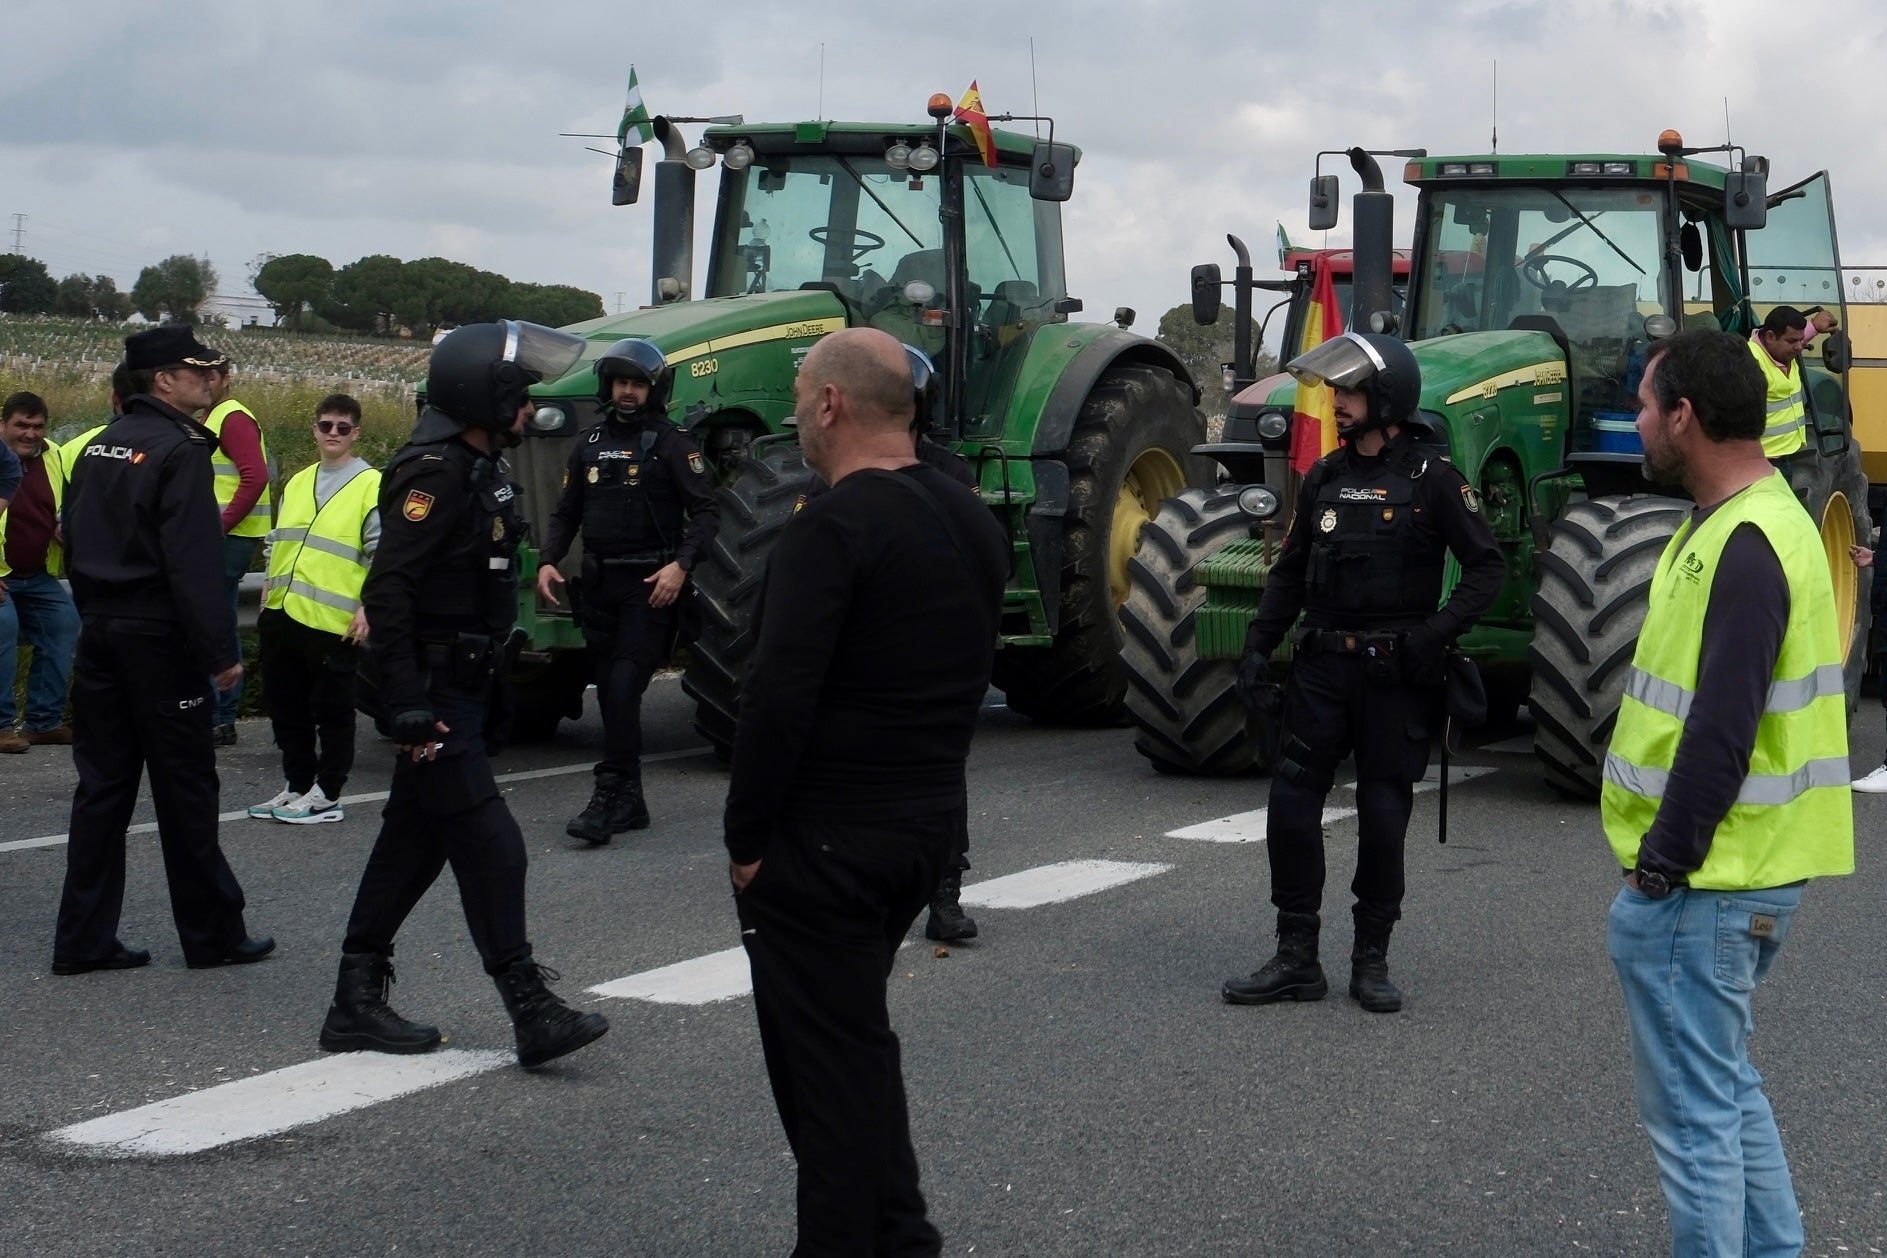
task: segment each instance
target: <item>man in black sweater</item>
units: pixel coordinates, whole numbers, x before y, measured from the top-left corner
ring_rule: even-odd
[[[767,1068],[782,1122],[798,1162],[799,1252],[937,1254],[942,1238],[925,1216],[898,1055],[886,1005],[886,981],[895,952],[958,848],[967,823],[965,761],[992,663],[1007,562],[1007,541],[989,511],[962,486],[917,459],[911,437],[913,379],[898,341],[862,327],[835,333],[815,344],[796,380],[798,431],[808,461],[832,487],[791,519],[770,561],[758,622],[758,645],[737,728],[724,830]]]

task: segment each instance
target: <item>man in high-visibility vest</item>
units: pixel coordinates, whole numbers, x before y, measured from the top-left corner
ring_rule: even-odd
[[[212,457],[215,496],[224,532],[223,567],[229,602],[234,616],[242,578],[254,563],[256,552],[273,523],[267,446],[256,417],[242,404],[230,397],[230,364],[226,361],[215,373],[212,389],[213,405],[202,422],[217,438],[217,448]],[[213,737],[217,747],[236,744],[236,720],[243,688],[240,682],[232,691],[217,694],[213,719]],[[240,657],[240,633],[238,629],[237,653]]]
[[[1780,305],[1771,309],[1748,341],[1749,353],[1763,375],[1766,395],[1762,450],[1767,459],[1780,460],[1799,452],[1808,445],[1809,422],[1799,357],[1815,335],[1834,329],[1837,319],[1828,311],[1817,311],[1811,318],[1792,306]]]
[[[23,752],[38,744],[70,744],[73,734],[64,719],[67,688],[81,624],[73,601],[61,582],[62,557],[57,524],[67,477],[59,449],[44,438],[49,419],[45,402],[32,392],[17,392],[0,404],[0,444],[17,457],[23,469],[22,483],[0,514],[0,752]],[[18,644],[23,641],[34,648],[27,684],[23,731],[14,729],[17,712],[13,691]]]
[[[1764,452],[1764,377],[1734,336],[1697,329],[1654,344],[1640,389],[1638,426],[1651,479],[1681,486],[1697,504],[1660,558],[1604,769],[1602,816],[1607,839],[1626,876],[1609,914],[1608,948],[1619,974],[1631,1031],[1640,1117],[1654,1147],[1678,1255],[1799,1254],[1805,1238],[1775,1118],[1748,1054],[1752,991],[1769,970],[1795,919],[1807,879],[1852,873],[1854,856],[1844,677],[1831,580],[1819,532]]]
[[[320,460],[288,480],[277,505],[277,522],[268,539],[267,588],[257,625],[266,699],[275,742],[281,752],[285,782],[280,793],[248,809],[249,816],[305,825],[343,820],[341,794],[354,758],[354,683],[359,647],[369,632],[359,596],[381,532],[377,503],[381,474],[352,452],[360,434],[361,407],[354,398],[337,392],[318,403],[313,429]]]

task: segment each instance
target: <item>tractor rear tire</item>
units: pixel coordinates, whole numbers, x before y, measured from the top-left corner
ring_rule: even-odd
[[[1038,721],[1068,725],[1120,724],[1127,680],[1120,662],[1121,630],[1118,609],[1127,597],[1127,571],[1141,523],[1153,517],[1161,502],[1190,486],[1212,483],[1212,464],[1190,451],[1205,440],[1204,421],[1192,405],[1189,388],[1163,367],[1123,363],[1104,372],[1084,403],[1063,456],[1069,468],[1070,492],[1064,527],[1058,627],[1051,647],[1003,648],[996,655],[993,684],[1005,692],[1009,709]]]
[[[815,479],[796,443],[771,442],[740,458],[733,480],[720,491],[721,519],[712,547],[692,573],[701,620],[699,634],[689,647],[689,661],[682,678],[683,691],[696,701],[694,726],[723,760],[731,756],[740,694],[750,668],[755,645],[754,620],[768,556]]]
[[[1550,548],[1535,554],[1541,581],[1533,602],[1532,683],[1529,705],[1535,719],[1534,746],[1551,787],[1578,799],[1598,798],[1605,752],[1615,724],[1626,680],[1649,603],[1650,585],[1661,553],[1690,511],[1690,503],[1657,495],[1606,496],[1574,503],[1552,524]]]
[[[1805,504],[1821,535],[1835,596],[1837,625],[1841,629],[1848,715],[1852,717],[1858,706],[1862,679],[1868,666],[1871,616],[1871,586],[1876,570],[1855,568],[1847,549],[1852,544],[1869,545],[1873,526],[1868,503],[1868,479],[1862,467],[1860,447],[1851,440],[1844,454],[1820,459],[1814,466],[1814,476],[1807,488]]]
[[[1225,490],[1190,489],[1162,503],[1156,516],[1142,528],[1138,550],[1129,565],[1130,592],[1119,613],[1124,635],[1120,658],[1127,682],[1125,706],[1137,729],[1134,746],[1163,774],[1230,776],[1265,769],[1256,739],[1247,731],[1246,714],[1235,688],[1238,660],[1200,657],[1194,618],[1206,599],[1206,588],[1195,581],[1194,568],[1228,543],[1249,536],[1251,519],[1238,508],[1238,488]]]

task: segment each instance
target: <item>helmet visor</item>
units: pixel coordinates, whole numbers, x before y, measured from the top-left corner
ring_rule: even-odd
[[[912,373],[915,392],[922,393],[930,384],[934,371],[933,361],[924,350],[904,342],[903,347]]]
[[[569,371],[579,360],[587,343],[582,337],[534,323],[511,320],[505,322],[506,335],[503,360],[515,364],[537,381],[554,380]]]
[[[1354,332],[1346,332],[1341,336],[1325,342],[1291,360],[1285,367],[1288,372],[1305,384],[1327,384],[1335,388],[1360,389],[1365,382],[1385,369],[1385,364],[1374,348]]]

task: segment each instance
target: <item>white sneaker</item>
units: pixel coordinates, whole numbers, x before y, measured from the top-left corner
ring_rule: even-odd
[[[305,794],[275,808],[273,812],[275,819],[292,824],[315,824],[327,822],[338,822],[344,820],[344,812],[339,802],[329,799],[318,785]]]
[[[285,784],[282,790],[276,795],[261,803],[250,806],[247,811],[249,816],[254,819],[272,819],[277,809],[293,802],[298,798],[297,794]]]
[[[1852,788],[1857,792],[1887,794],[1887,764],[1883,764],[1864,777],[1852,781]]]

